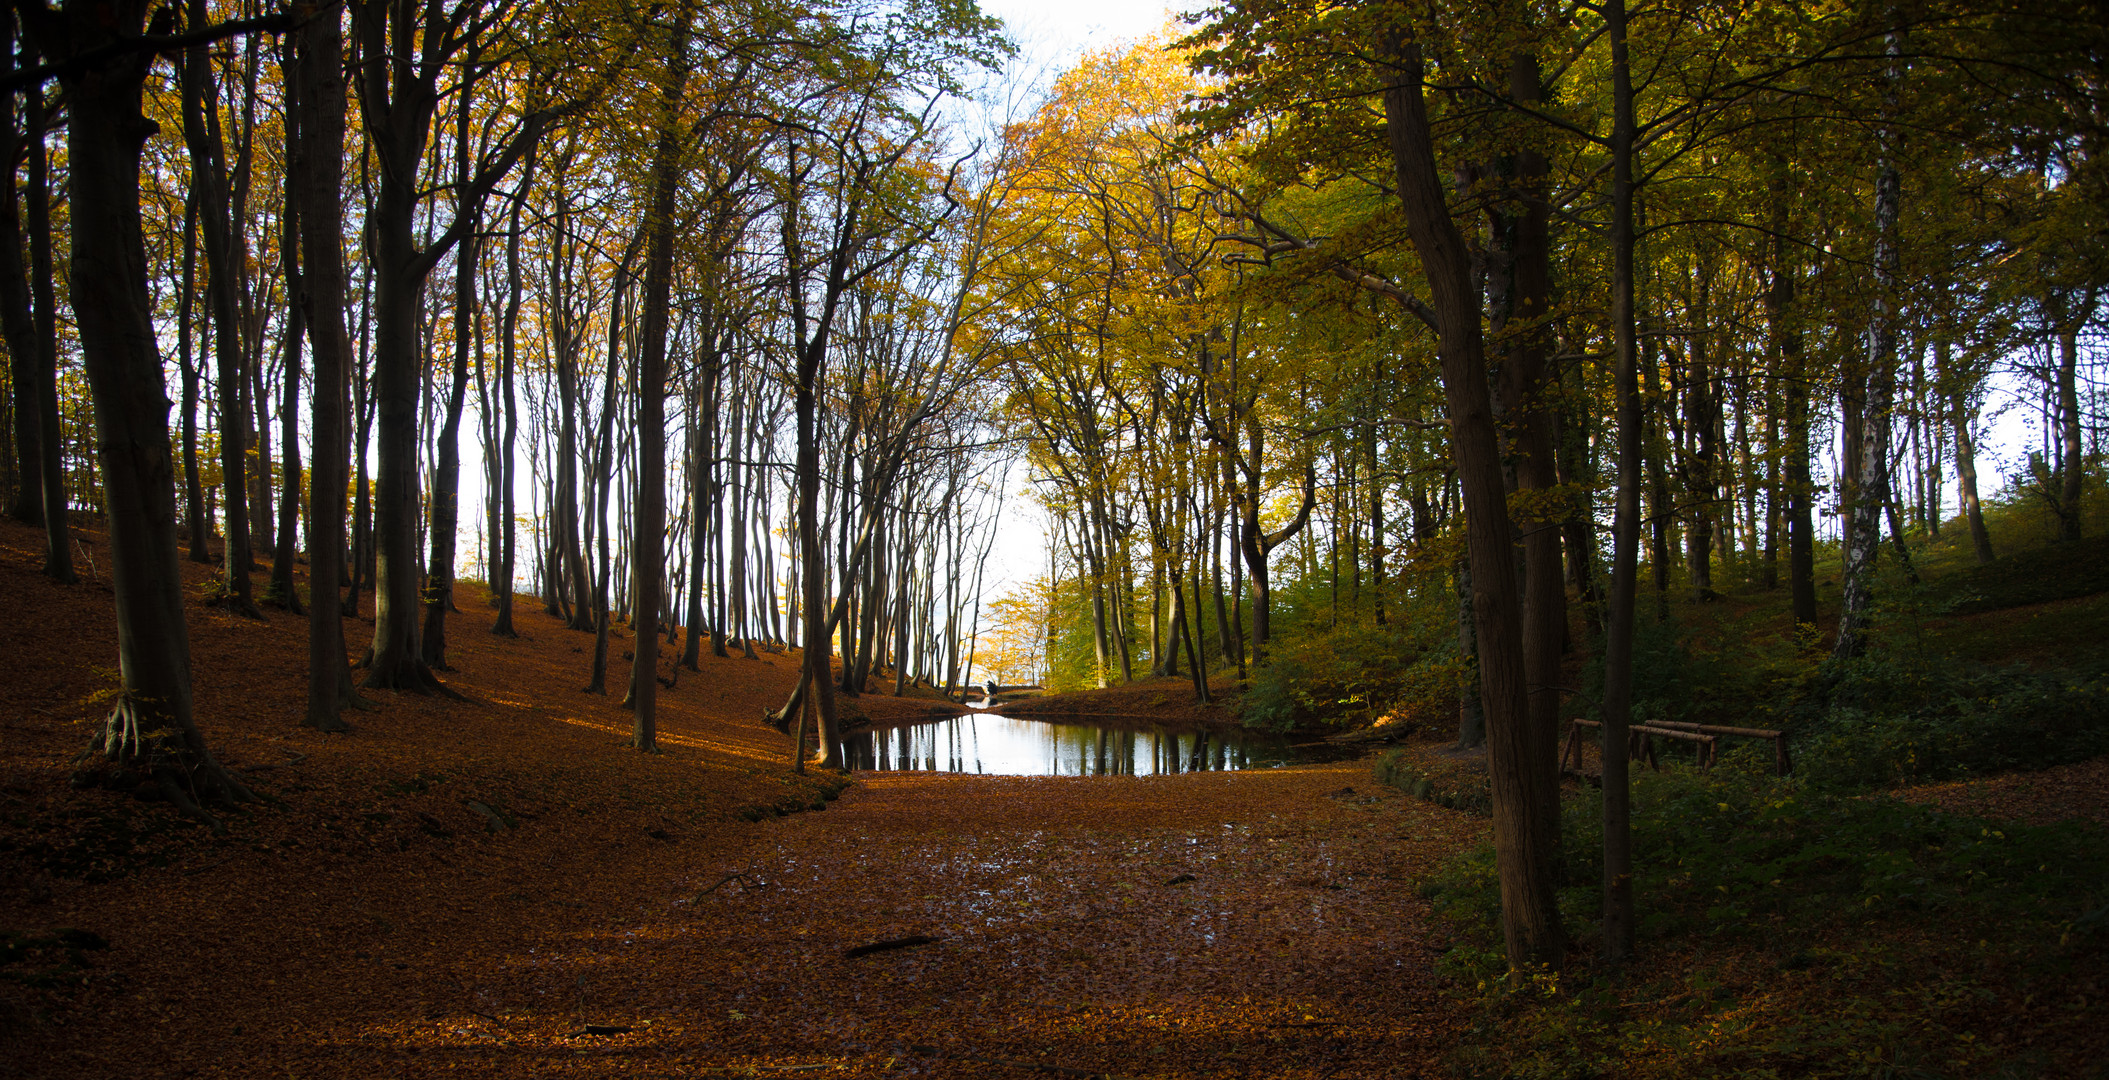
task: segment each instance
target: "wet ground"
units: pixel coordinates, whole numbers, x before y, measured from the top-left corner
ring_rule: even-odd
[[[1021,1066],[1071,1075],[1380,1078],[1431,1074],[1455,1023],[1433,969],[1442,938],[1413,889],[1413,879],[1480,826],[1425,803],[1369,793],[1366,766],[1358,764],[1128,778],[1000,779],[915,773],[872,773],[829,811],[766,823],[743,857],[683,869],[673,899],[640,911],[635,924],[536,961],[536,998],[557,1000],[584,986],[595,1021],[634,1027],[621,1041],[636,1052],[725,1067],[834,1067],[854,1075],[994,1076]],[[850,949],[929,939],[848,959]]]
[[[842,741],[843,758],[853,770],[930,771],[1002,776],[1145,776],[1190,772],[1277,768],[1291,763],[1336,759],[1340,754],[1323,742],[1298,742],[1279,734],[1238,730],[1188,730],[1144,722],[1124,725],[1008,717],[996,712],[977,712],[920,723],[851,734]]]

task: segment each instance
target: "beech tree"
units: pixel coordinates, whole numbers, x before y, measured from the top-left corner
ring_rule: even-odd
[[[81,350],[94,408],[109,545],[109,572],[116,600],[121,691],[92,748],[116,766],[110,781],[147,783],[186,812],[219,827],[202,803],[246,800],[249,791],[214,760],[194,722],[188,630],[176,543],[173,460],[161,363],[146,286],[146,255],[140,215],[141,147],[156,129],[141,111],[142,90],[157,49],[198,43],[279,23],[280,19],[194,28],[181,38],[147,26],[144,2],[96,3],[72,0],[58,9],[17,6],[38,51],[49,58],[68,99],[68,192],[72,213],[70,284],[79,321]]]
[[[46,126],[49,118],[41,83],[28,87],[19,131],[13,91],[6,91],[0,101],[0,161],[5,163],[7,183],[0,193],[0,330],[10,354],[16,481],[8,514],[25,523],[45,526],[45,573],[64,584],[74,582],[63,471],[56,370],[58,359]],[[14,12],[0,14],[0,65],[11,72],[16,62]],[[19,166],[27,162],[26,203],[15,181]],[[32,252],[26,265],[21,257],[25,234]]]
[[[475,211],[557,118],[577,109],[583,98],[552,99],[546,83],[532,82],[522,93],[524,106],[457,187],[454,216],[420,244],[415,225],[425,198],[424,161],[440,106],[442,79],[452,76],[459,91],[505,64],[520,63],[525,42],[489,40],[521,30],[541,13],[499,8],[471,0],[446,8],[403,0],[362,0],[352,5],[358,107],[377,166],[377,193],[369,215],[372,239],[374,387],[378,466],[374,529],[377,560],[374,637],[366,658],[364,686],[430,692],[441,688],[418,646],[421,575],[416,545],[421,489],[418,466],[420,345],[417,304],[428,275],[477,224]]]

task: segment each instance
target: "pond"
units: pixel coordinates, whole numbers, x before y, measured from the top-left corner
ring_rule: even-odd
[[[1061,723],[1012,718],[993,713],[973,713],[925,723],[852,734],[841,740],[844,762],[853,769],[885,771],[935,771],[990,775],[1039,776],[1145,775],[1274,767],[1309,758],[1282,736],[1257,732],[1192,732],[1152,727],[1112,728],[1077,722]]]

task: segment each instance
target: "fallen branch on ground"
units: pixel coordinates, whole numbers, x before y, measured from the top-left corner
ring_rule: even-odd
[[[844,958],[855,958],[875,953],[934,943],[940,939],[928,936],[917,935],[898,939],[884,940],[851,948],[844,952]]]

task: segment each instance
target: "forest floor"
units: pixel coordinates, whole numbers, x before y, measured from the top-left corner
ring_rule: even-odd
[[[661,754],[631,752],[620,697],[583,694],[593,642],[522,598],[519,639],[491,637],[485,596],[463,596],[445,679],[467,702],[382,693],[346,737],[303,729],[305,620],[274,609],[260,622],[194,603],[190,611],[201,727],[218,756],[270,800],[230,815],[222,837],[122,792],[71,789],[67,777],[116,686],[113,613],[95,536],[77,530],[83,584],[62,588],[39,575],[41,533],[0,524],[0,583],[19,615],[0,623],[0,1076],[860,1076],[1397,1077],[1444,1074],[1451,1051],[1483,1017],[1436,973],[1452,929],[1431,914],[1417,887],[1438,864],[1485,838],[1486,819],[1395,794],[1361,761],[1235,773],[1036,779],[900,773],[794,774],[788,739],[760,719],[790,691],[798,651],[704,661],[661,695]],[[1990,817],[2109,819],[2109,761],[1909,790],[1902,796]],[[1004,712],[1176,726],[1226,723],[1228,708],[1195,705],[1185,680],[1158,679],[1115,690],[1046,697]],[[959,711],[931,695],[845,699],[852,718],[885,726]],[[609,678],[618,688],[630,668],[618,633]],[[195,598],[210,568],[184,563]],[[347,636],[362,643],[371,622],[352,619]],[[848,956],[862,945],[923,942]]]
[[[609,698],[583,694],[593,642],[521,599],[519,640],[493,638],[480,593],[450,620],[450,684],[467,702],[382,693],[346,737],[298,727],[304,697],[305,619],[271,609],[261,623],[194,603],[190,610],[200,726],[217,755],[269,800],[228,816],[223,837],[122,792],[71,789],[67,777],[116,685],[111,593],[90,567],[105,549],[78,529],[83,583],[63,588],[38,575],[40,532],[0,524],[0,584],[19,613],[0,632],[0,1076],[680,1076],[684,1075],[1394,1077],[1434,1073],[1464,1014],[1433,972],[1446,940],[1413,887],[1426,868],[1482,835],[1483,821],[1399,796],[1370,782],[1366,762],[1149,778],[1000,779],[905,773],[861,773],[850,783],[789,770],[790,741],[759,718],[789,692],[797,651],[704,661],[660,697],[662,754],[626,750],[624,638],[612,645]],[[854,706],[877,725],[954,711],[938,700],[865,695]],[[848,957],[856,946],[919,937],[930,942]],[[195,598],[210,570],[184,563]],[[347,620],[347,637],[362,643],[369,621]]]

